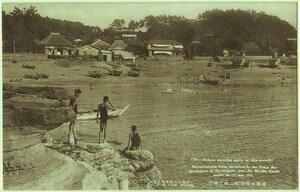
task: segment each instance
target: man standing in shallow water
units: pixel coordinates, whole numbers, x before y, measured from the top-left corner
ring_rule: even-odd
[[[104,132],[103,137],[103,142],[105,142],[106,134],[106,130],[107,124],[108,118],[109,120],[108,110],[115,110],[111,103],[109,102],[109,98],[108,96],[104,96],[103,101],[104,102],[98,105],[98,109],[97,113],[96,122],[99,123],[99,113],[100,115],[100,123],[99,140],[99,144],[101,141],[101,132]]]
[[[74,94],[73,98],[70,99],[69,106],[73,108],[72,109],[76,115],[76,119],[72,121],[70,121],[69,128],[69,136],[68,138],[70,143],[70,136],[72,131],[72,133],[76,144],[77,139],[78,140],[75,130],[76,121],[78,112],[77,99],[81,93],[81,90],[80,89],[76,89],[74,92]]]

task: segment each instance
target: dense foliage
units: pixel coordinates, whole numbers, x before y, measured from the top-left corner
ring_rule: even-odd
[[[237,10],[210,10],[198,15],[197,19],[191,20],[187,19],[181,16],[171,16],[163,15],[157,16],[149,15],[139,21],[130,21],[127,26],[124,19],[116,18],[108,28],[102,30],[98,27],[90,26],[85,25],[79,22],[73,22],[45,17],[40,16],[35,7],[31,6],[30,8],[21,9],[17,7],[10,13],[6,13],[2,10],[3,24],[3,48],[4,52],[13,52],[15,42],[16,52],[38,52],[42,49],[36,44],[41,40],[50,34],[50,32],[59,32],[62,36],[71,41],[78,39],[82,39],[84,44],[88,44],[99,38],[110,43],[124,31],[138,34],[137,45],[131,45],[137,48],[150,39],[172,39],[182,43],[186,49],[190,49],[190,45],[193,40],[200,42],[202,51],[211,54],[221,54],[223,49],[243,51],[250,54],[270,54],[272,50],[277,49],[281,52],[295,52],[296,46],[291,46],[287,39],[289,37],[296,37],[296,29],[287,22],[275,16],[271,16],[261,12]],[[138,31],[142,29],[146,31],[143,33]]]

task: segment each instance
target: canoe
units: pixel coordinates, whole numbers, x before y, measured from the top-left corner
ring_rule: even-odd
[[[202,83],[207,84],[214,85],[218,85],[219,81],[220,80],[206,80],[202,81]]]
[[[121,115],[128,109],[130,105],[128,105],[122,108],[118,108],[114,111],[108,111],[108,114],[110,118],[115,117],[117,117]],[[77,120],[95,120],[96,118],[96,116],[97,108],[93,110],[95,111],[90,113],[85,113],[81,115],[78,116]]]

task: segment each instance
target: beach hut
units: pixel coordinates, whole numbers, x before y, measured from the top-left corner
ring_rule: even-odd
[[[109,50],[100,50],[99,53],[99,60],[104,61],[106,61],[111,62],[113,58],[112,57],[112,52]]]
[[[48,56],[48,58],[59,58],[75,55],[75,51],[74,46],[71,42],[62,37],[59,33],[51,33],[51,34],[38,43],[40,45],[45,47],[45,52]]]

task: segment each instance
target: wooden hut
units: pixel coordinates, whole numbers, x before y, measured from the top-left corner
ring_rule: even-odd
[[[45,52],[48,56],[48,58],[59,58],[75,55],[75,51],[74,46],[71,42],[62,37],[59,33],[51,33],[51,34],[38,43],[40,45],[45,47]]]

